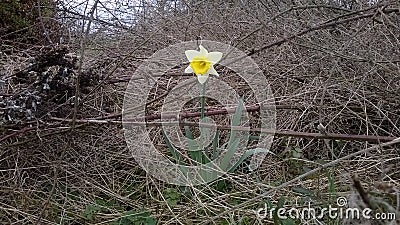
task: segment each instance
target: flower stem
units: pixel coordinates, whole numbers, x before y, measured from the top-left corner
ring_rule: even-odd
[[[202,91],[201,100],[201,118],[202,120],[205,116],[205,85],[207,84],[203,83],[205,84],[201,84]]]

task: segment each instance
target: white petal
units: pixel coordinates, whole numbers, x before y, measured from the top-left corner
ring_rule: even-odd
[[[204,56],[205,58],[208,54],[208,51],[201,45],[199,45],[200,51],[200,56]]]
[[[189,65],[185,70],[184,72],[187,73],[193,73],[193,70]]]
[[[219,62],[217,61],[220,61],[222,57],[222,53],[220,52],[210,52],[209,54],[208,52],[207,58],[209,61],[215,64]]]
[[[207,74],[210,74],[218,76],[220,75],[218,73],[213,66],[210,66],[210,67],[207,72]]]
[[[193,58],[200,55],[200,52],[195,50],[186,50],[185,53],[186,56],[189,61],[191,62]]]
[[[204,84],[208,78],[208,75],[200,75],[196,77],[198,78],[198,81],[202,84]]]

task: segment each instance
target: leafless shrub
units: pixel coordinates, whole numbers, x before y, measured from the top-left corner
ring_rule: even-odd
[[[97,7],[92,10],[93,2],[57,2],[56,20],[47,20],[43,13],[37,28],[48,42],[24,49],[7,40],[8,34],[2,35],[0,82],[0,141],[0,223],[71,224],[121,222],[127,211],[145,208],[160,224],[223,223],[246,221],[251,224],[261,224],[254,213],[267,198],[275,204],[280,196],[287,196],[288,200],[310,198],[314,204],[326,204],[333,194],[345,194],[356,205],[364,205],[361,190],[366,190],[370,199],[379,206],[374,211],[384,210],[399,210],[398,194],[400,177],[397,169],[400,165],[398,144],[377,148],[350,158],[345,156],[372,146],[370,142],[354,140],[348,141],[293,137],[285,134],[275,138],[272,150],[276,155],[266,159],[261,167],[254,174],[236,173],[221,179],[210,186],[183,188],[168,185],[149,177],[137,164],[126,147],[120,123],[122,101],[126,85],[137,67],[157,50],[182,41],[195,40],[212,40],[227,43],[244,51],[258,63],[271,85],[277,106],[277,130],[297,132],[314,135],[319,133],[318,124],[324,125],[327,133],[395,137],[400,137],[400,40],[400,6],[397,0],[379,1],[266,1],[262,0],[216,1],[169,0],[157,1],[97,1]],[[184,76],[175,76],[183,66],[160,78],[153,91],[149,112],[159,112],[166,86],[173,87]],[[251,96],[251,90],[233,74],[221,68],[221,78],[245,95]],[[171,206],[165,191],[170,188],[179,190],[178,204]],[[318,168],[322,162],[336,162],[334,166],[298,179],[308,171]],[[155,135],[154,143],[161,149],[167,148],[161,135]],[[42,21],[54,22],[60,30],[49,28]],[[295,193],[298,187],[314,195]],[[221,114],[217,120],[223,124],[229,123]],[[160,134],[158,127],[150,127],[151,133]],[[66,69],[69,79],[61,77]],[[52,71],[52,76],[45,77],[46,71]],[[363,189],[353,184],[364,184]],[[274,194],[264,196],[272,190]]]

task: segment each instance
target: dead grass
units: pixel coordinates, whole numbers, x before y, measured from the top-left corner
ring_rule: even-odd
[[[51,118],[72,119],[76,64],[60,65],[71,69],[70,78],[52,83],[51,91],[42,91],[42,83],[26,82],[34,76],[39,77],[47,68],[25,69],[42,53],[35,48],[23,49],[2,45],[0,78],[5,83],[0,89],[1,132],[0,159],[0,224],[136,224],[198,224],[254,224],[277,223],[273,218],[259,219],[254,211],[269,203],[276,207],[284,200],[287,208],[294,206],[301,208],[308,201],[317,206],[335,205],[338,196],[347,197],[349,207],[365,207],[371,204],[375,212],[394,212],[399,220],[400,156],[398,143],[360,154],[298,180],[299,176],[337,159],[372,146],[369,142],[296,138],[288,136],[275,138],[271,150],[276,155],[269,155],[254,173],[239,171],[227,175],[208,185],[189,187],[174,186],[152,178],[139,166],[126,146],[120,117],[126,85],[137,67],[154,52],[171,44],[199,38],[229,43],[250,54],[263,71],[270,84],[277,105],[297,107],[276,109],[276,129],[318,133],[317,124],[322,123],[328,132],[344,134],[361,134],[400,137],[400,122],[399,13],[382,13],[383,9],[400,7],[395,1],[382,3],[387,7],[374,7],[364,12],[377,15],[341,24],[339,19],[349,11],[312,7],[285,12],[271,21],[272,16],[284,11],[274,6],[267,8],[260,2],[245,5],[217,1],[207,4],[193,4],[183,12],[153,12],[151,19],[142,21],[141,26],[123,34],[105,37],[100,34],[92,35],[88,41],[80,81],[80,104],[76,119],[95,119],[105,122],[78,123],[74,129],[68,120],[60,121]],[[7,120],[7,101],[26,96],[26,90],[42,98],[34,118],[28,120],[25,113],[16,115],[13,121]],[[147,109],[148,114],[159,112],[164,100],[163,95],[167,90],[188,77],[167,74],[160,79],[147,100],[152,102]],[[253,54],[264,46],[325,21],[338,20],[338,25],[308,33],[281,44]],[[246,83],[224,68],[220,78],[251,101],[251,91]],[[396,221],[365,221],[329,220],[325,217],[324,224],[396,224]],[[168,152],[159,127],[148,127],[154,138],[153,142],[161,151]],[[226,116],[218,115],[211,117],[221,125],[230,125]],[[196,112],[198,105],[191,102],[184,106]],[[299,224],[317,224],[316,220],[303,220]],[[67,51],[76,52],[80,51],[71,44]],[[216,107],[219,103],[208,100],[208,106]],[[178,73],[183,67],[171,69],[171,74]],[[25,71],[21,77],[13,76],[19,71]],[[361,15],[355,12],[343,18]],[[354,12],[367,7],[351,9]],[[229,132],[223,130],[226,139]],[[285,182],[291,182],[276,190]]]

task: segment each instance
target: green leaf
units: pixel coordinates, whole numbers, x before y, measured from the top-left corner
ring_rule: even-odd
[[[137,214],[134,210],[132,210],[125,212],[123,215],[123,216],[118,222],[119,225],[130,225],[134,222],[135,222]]]
[[[229,163],[237,149],[241,139],[240,137],[236,137],[236,132],[235,130],[231,130],[229,139],[227,143],[227,151],[223,157],[221,161],[221,169],[225,171],[228,170]],[[241,122],[241,119],[244,106],[243,99],[242,97],[239,101],[238,107],[236,109],[232,119],[231,126],[240,126]]]
[[[297,148],[294,148],[292,152],[292,156],[295,158],[302,158],[303,154],[302,150],[300,148],[296,147]]]
[[[279,209],[283,207],[285,202],[285,198],[284,197],[280,197],[278,200],[277,206],[275,211],[274,209],[273,216],[274,224],[282,224],[282,222],[278,215],[278,213],[277,213]]]
[[[145,217],[144,224],[145,225],[156,225],[157,223],[157,221],[152,217],[147,217],[146,219]]]
[[[253,149],[246,151],[236,163],[235,165],[230,168],[229,172],[234,172],[241,163],[249,157],[255,154],[262,153],[269,153],[270,151],[266,149],[258,148],[254,148],[256,149]]]
[[[241,120],[243,112],[244,104],[243,99],[242,97],[239,101],[238,107],[236,109],[231,122],[231,126],[240,126],[241,124]],[[229,142],[236,138],[235,137],[237,132],[238,131],[233,130],[231,130],[230,135]]]
[[[296,224],[294,220],[292,218],[288,218],[284,220],[282,220],[282,225],[295,225]]]
[[[83,213],[83,217],[87,219],[88,220],[93,221],[94,217],[94,216],[100,209],[99,207],[95,205],[90,204],[88,205],[87,205],[84,212]]]
[[[184,126],[185,131],[185,135],[188,139],[193,140],[194,140],[194,138],[193,134],[189,128],[189,126]],[[194,150],[193,148],[192,150]]]
[[[97,197],[95,201],[97,205],[102,206],[107,206],[107,203],[104,199],[98,198]]]
[[[283,196],[279,198],[278,201],[277,205],[277,209],[279,209],[283,207],[285,202],[285,196],[284,198]]]
[[[180,164],[184,164],[183,163],[182,157],[180,153],[171,143],[169,139],[165,133],[166,132],[162,131],[163,135],[165,141],[169,151],[172,155],[175,160]]]
[[[143,209],[142,211],[137,211],[131,210],[124,213],[122,217],[118,220],[112,223],[114,225],[155,225],[157,222],[157,220],[153,218],[149,212],[147,210]]]
[[[327,174],[329,185],[329,192],[334,195],[336,196],[337,192],[336,191],[336,187],[335,183],[334,174],[332,173],[327,172]]]
[[[236,109],[232,119],[232,121],[231,125],[234,126],[238,126],[240,125],[243,112],[244,104],[243,99],[242,97],[239,101],[239,103],[237,109]]]
[[[236,139],[231,142],[229,142],[227,151],[223,157],[221,161],[221,165],[220,168],[224,171],[226,171],[228,168],[230,161],[232,158],[240,142],[240,139]]]
[[[269,210],[270,209],[274,208],[273,202],[272,204],[270,197],[269,199],[269,197],[264,199],[264,203],[266,203]],[[264,205],[261,205],[261,207],[264,207]]]
[[[213,154],[212,155],[212,160],[214,160],[218,157],[219,153],[218,145],[219,141],[219,132],[220,131],[216,130],[216,133],[213,140],[212,145]]]
[[[169,150],[173,157],[180,165],[184,165],[185,164],[180,153],[170,142],[167,136],[164,131],[162,131],[164,139]],[[184,174],[187,174],[188,172],[186,167],[181,166],[180,168],[179,166],[180,171]]]
[[[184,127],[186,136],[188,141],[189,147],[188,152],[189,150],[189,154],[192,160],[198,162],[198,163],[202,163],[202,152],[200,146],[196,142],[194,139],[193,135],[188,126],[186,126]]]
[[[313,197],[316,195],[310,190],[306,188],[300,187],[293,187],[292,189],[294,192],[302,194],[306,196]]]
[[[250,137],[249,135],[249,140],[259,140],[260,138],[260,136],[256,136],[252,135]]]
[[[209,153],[209,147],[205,144],[212,138],[211,135],[211,128],[209,127],[200,126],[200,140],[199,147],[203,150],[204,148],[204,153],[202,153],[202,163],[207,163],[211,161],[209,157],[210,154],[205,154],[208,153]],[[201,119],[201,123],[205,123],[208,124],[212,122],[212,120],[207,117]],[[215,139],[215,136],[214,137]]]
[[[222,191],[227,191],[231,186],[230,182],[225,180],[218,180],[215,184],[214,188],[219,191],[224,192]]]
[[[172,207],[176,206],[180,199],[180,195],[178,191],[176,189],[172,188],[167,188],[164,192],[164,197],[167,203],[170,207]]]

